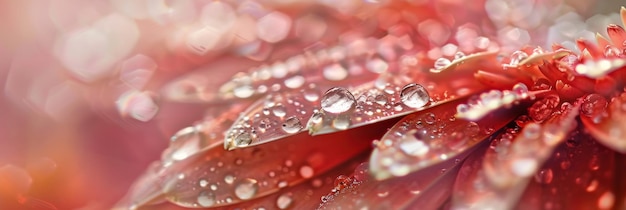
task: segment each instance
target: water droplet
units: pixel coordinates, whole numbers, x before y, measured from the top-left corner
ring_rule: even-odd
[[[464,53],[459,51],[460,52],[456,52],[454,58],[454,60],[458,60],[463,58],[464,56],[465,58],[465,54]]]
[[[226,175],[224,178],[225,183],[229,184],[233,184],[233,183],[235,179],[235,177],[231,175]]]
[[[440,58],[435,61],[434,66],[435,70],[439,72],[440,71],[447,67],[447,66],[451,64],[451,61],[448,59],[444,58]]]
[[[212,192],[206,191],[201,191],[197,198],[197,203],[202,207],[208,207],[213,206],[216,202],[215,196]]]
[[[351,119],[349,115],[338,115],[332,122],[332,127],[340,130],[344,130],[348,129],[351,124]]]
[[[381,94],[374,96],[374,101],[378,104],[384,106],[388,101],[386,96]]]
[[[517,66],[520,62],[527,58],[528,58],[528,54],[522,51],[514,51],[516,52],[512,53],[510,63],[509,61],[509,65],[513,66]]]
[[[256,194],[258,190],[259,187],[257,181],[253,179],[243,179],[235,188],[235,195],[239,198],[243,200],[247,200],[253,198]]]
[[[284,117],[286,114],[286,110],[285,106],[282,105],[282,104],[279,104],[275,105],[272,109],[272,113],[277,117]]]
[[[424,117],[424,122],[430,125],[434,124],[436,121],[436,116],[432,113],[428,112],[430,113],[426,113]]]
[[[303,90],[303,94],[305,99],[306,100],[310,102],[314,102],[318,100],[319,99],[319,95],[316,89],[312,89],[311,88]]]
[[[326,92],[322,98],[321,103],[322,108],[325,112],[334,113],[343,113],[349,110],[354,108],[356,101],[354,97],[347,89],[340,87],[335,87],[330,89]]]
[[[521,83],[518,83],[513,86],[512,91],[518,99],[519,98],[524,98],[528,97],[528,88],[525,84]]]
[[[348,72],[344,67],[339,64],[336,63],[325,67],[322,73],[327,80],[336,81],[342,80],[348,77]]]
[[[608,104],[607,99],[602,96],[598,94],[590,94],[585,97],[581,106],[581,111],[583,114],[591,117],[596,116],[600,114],[604,111]]]
[[[539,171],[535,176],[535,180],[539,183],[546,184],[550,184],[553,179],[553,173],[552,169],[546,169]]]
[[[403,104],[409,107],[414,108],[420,108],[427,104],[429,102],[430,98],[430,97],[426,89],[422,86],[418,84],[412,83],[405,86],[404,86],[400,94],[400,98]]]
[[[291,204],[293,200],[291,196],[292,195],[286,194],[281,194],[276,201],[276,204],[279,209],[287,209]]]
[[[303,127],[300,121],[297,117],[293,116],[285,120],[285,121],[282,125],[282,129],[287,133],[294,134],[292,133],[296,133],[302,129]]]
[[[253,140],[252,136],[248,133],[241,133],[237,135],[234,140],[235,146],[245,146],[249,145],[252,141]]]
[[[310,178],[314,175],[314,171],[312,167],[305,165],[301,167],[300,166],[299,172],[302,177],[306,179]]]
[[[305,79],[303,76],[297,75],[295,76],[294,76],[285,80],[284,83],[286,87],[293,89],[299,88],[305,83]]]
[[[253,95],[255,91],[253,87],[249,85],[243,85],[236,87],[233,91],[233,93],[236,97],[241,98],[247,98]]]
[[[199,182],[199,186],[202,187],[206,187],[208,185],[208,181],[204,179],[200,179]]]

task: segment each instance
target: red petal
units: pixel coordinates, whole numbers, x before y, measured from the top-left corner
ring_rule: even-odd
[[[477,163],[468,161],[468,172],[459,174],[458,178],[453,208],[481,208],[509,209],[513,207],[519,198],[531,177],[537,170],[552,154],[554,148],[566,138],[568,133],[575,127],[578,110],[578,106],[571,108],[566,108],[563,113],[557,113],[542,126],[533,123],[525,125],[522,131],[510,129],[493,141],[491,146],[487,151],[482,161],[481,170],[476,170]],[[512,142],[510,141],[516,136]]]
[[[510,110],[495,112],[475,122],[455,118],[456,108],[463,100],[457,100],[415,113],[404,118],[388,131],[378,144],[370,159],[371,172],[378,179],[386,179],[395,176],[403,176],[409,173],[437,164],[455,156],[467,150],[491,135],[494,130],[502,127],[515,118],[517,113]]]
[[[323,198],[320,209],[335,209],[340,207],[350,209],[359,209],[363,207],[367,207],[373,209],[394,209],[413,208],[436,209],[443,205],[451,194],[450,190],[454,182],[454,178],[458,171],[460,161],[469,155],[474,150],[469,150],[459,155],[457,159],[451,159],[408,175],[403,177],[379,181],[370,178],[363,180],[355,179],[354,176],[346,179],[337,186],[333,192]]]
[[[605,110],[601,110],[597,115],[589,116],[581,116],[582,121],[588,130],[599,142],[612,149],[622,153],[626,153],[626,124],[622,122],[626,116],[626,111],[624,108],[626,105],[626,95],[622,93],[622,95],[613,98]]]
[[[619,47],[617,48],[622,48],[624,47],[624,43],[626,40],[626,32],[621,26],[613,24],[610,24],[607,28],[607,32],[614,46]]]
[[[226,151],[217,146],[165,168],[161,173],[164,193],[167,199],[178,205],[188,207],[202,207],[231,205],[274,193],[282,188],[300,183],[328,170],[362,152],[368,149],[370,145],[369,141],[376,136],[380,136],[391,122],[381,122],[381,123],[331,135],[315,137],[311,137],[305,134],[301,134],[278,141],[253,147],[230,151]]]
[[[602,198],[607,192],[616,196],[615,188],[616,180],[622,177],[615,177],[615,153],[612,151],[596,143],[595,139],[581,130],[577,130],[567,139],[567,143],[562,145],[557,148],[550,158],[538,172],[534,175],[517,205],[516,209],[607,209],[605,203],[601,203]]]

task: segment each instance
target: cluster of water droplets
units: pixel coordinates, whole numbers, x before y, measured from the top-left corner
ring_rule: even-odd
[[[298,133],[304,128],[304,120],[310,116],[315,108],[319,106],[319,98],[321,94],[318,87],[313,84],[309,84],[306,88],[278,94],[270,94],[250,107],[237,119],[226,133],[224,144],[226,149],[234,149],[240,147],[245,147],[254,144],[259,144]]]
[[[428,92],[423,86],[414,83],[410,83],[403,86],[395,85],[400,82],[382,82],[378,81],[374,83],[368,83],[365,87],[357,88],[352,92],[345,88],[339,87],[330,88],[321,98],[321,109],[314,113],[308,121],[307,126],[310,133],[315,134],[331,132],[338,130],[345,130],[349,128],[386,119],[393,116],[421,109],[432,101]]]
[[[478,120],[482,118],[493,111],[502,107],[509,106],[513,105],[514,103],[532,96],[529,92],[528,88],[524,83],[519,83],[513,86],[512,90],[507,90],[501,91],[497,90],[493,90],[479,95],[478,99],[474,98],[472,99],[466,104],[461,104],[457,106],[456,110],[457,112],[456,117],[465,119],[470,120]]]
[[[308,51],[302,54],[293,56],[284,60],[277,61],[272,64],[255,67],[246,72],[238,73],[229,81],[219,88],[220,95],[238,98],[249,98],[255,95],[261,95],[272,92],[276,92],[282,89],[298,89],[312,83],[316,83],[323,87],[328,88],[325,84],[349,80],[355,80],[366,79],[389,70],[391,62],[395,62],[397,55],[387,53],[387,51],[402,53],[412,48],[412,45],[407,47],[407,41],[403,39],[389,39],[381,40],[369,38],[355,40],[349,43],[317,50]]]

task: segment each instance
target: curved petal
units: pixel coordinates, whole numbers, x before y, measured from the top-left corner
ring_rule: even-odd
[[[566,144],[562,144],[557,148],[545,164],[534,174],[521,197],[520,201],[517,205],[517,209],[545,209],[549,208],[568,209],[608,209],[613,208],[613,205],[607,204],[606,197],[616,197],[616,181],[622,177],[616,177],[614,172],[618,166],[615,165],[615,152],[596,143],[594,138],[585,132],[581,129],[574,132],[567,140]]]
[[[161,182],[166,199],[180,206],[195,208],[223,206],[234,204],[264,196],[276,192],[282,188],[300,183],[328,170],[362,152],[368,149],[372,138],[382,135],[392,121],[334,134],[312,138],[304,133],[270,143],[257,146],[230,151],[226,151],[219,146],[215,146],[205,151],[166,167],[160,172]]]
[[[626,117],[626,110],[622,107],[626,106],[626,94],[622,93],[621,95],[613,98],[609,104],[604,110],[600,110],[592,116],[582,115],[581,119],[591,134],[602,144],[614,150],[622,153],[626,153],[626,124],[622,122]]]
[[[500,209],[510,209],[515,205],[533,174],[537,173],[540,166],[552,155],[555,148],[567,138],[569,133],[577,126],[576,117],[578,113],[579,106],[564,105],[561,111],[553,114],[551,118],[542,125],[531,123],[525,125],[523,130],[509,129],[493,141],[483,158],[481,170],[476,170],[477,163],[467,162],[469,174],[463,169],[457,180],[459,184],[455,188],[455,198],[452,204],[454,209],[483,209],[487,208]]]
[[[453,116],[457,113],[457,106],[462,103],[460,99],[434,107],[405,117],[385,134],[373,152],[370,161],[371,172],[378,179],[385,179],[397,176],[403,176],[411,172],[420,170],[454,157],[472,147],[492,134],[494,130],[501,128],[514,119],[518,113],[513,110],[504,110],[490,114],[480,120],[473,122],[462,119],[458,119]]]
[[[436,209],[443,205],[449,197],[452,191],[450,191],[462,160],[475,150],[467,150],[455,159],[450,159],[441,163],[410,174],[406,176],[381,181],[373,179],[368,176],[368,164],[365,163],[358,167],[353,175],[349,177],[343,176],[337,178],[336,185],[330,194],[323,197],[319,209],[335,209],[340,207],[350,209],[359,209],[365,207],[369,209],[392,209],[413,208],[418,207],[426,209]]]
[[[329,113],[323,110],[311,116],[307,125],[310,133],[314,135],[334,132],[357,127],[431,108],[439,104],[448,103],[449,101],[475,94],[487,88],[473,77],[477,67],[493,68],[495,62],[491,62],[493,54],[487,53],[479,53],[458,59],[458,63],[451,64],[443,71],[436,73],[423,72],[419,73],[423,66],[404,66],[408,68],[419,72],[409,78],[395,75],[383,75],[375,81],[349,90],[354,97],[351,102],[353,106],[341,113]],[[476,64],[477,66],[466,65],[467,63]],[[324,95],[332,94],[328,92]],[[336,123],[346,121],[346,123]]]

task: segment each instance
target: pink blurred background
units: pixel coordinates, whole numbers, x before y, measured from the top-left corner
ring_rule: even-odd
[[[158,16],[140,8],[144,1],[50,0],[22,0],[18,1],[0,1],[0,86],[3,90],[0,99],[0,167],[10,164],[26,170],[32,179],[32,186],[23,195],[52,203],[59,209],[108,209],[124,194],[131,183],[145,168],[149,163],[159,159],[160,152],[167,146],[169,137],[177,130],[201,118],[208,105],[179,103],[158,99],[159,88],[168,81],[202,64],[216,60],[220,53],[198,55],[177,48],[177,36],[166,33],[176,25],[187,24],[189,18],[184,11],[174,16]],[[37,209],[31,206],[20,204],[7,186],[0,186],[0,209],[13,208]],[[608,3],[596,4],[599,8],[590,8],[591,1],[571,1],[567,2],[587,16],[594,12],[608,10],[616,13],[618,7]],[[108,31],[108,42],[102,42],[98,36],[81,36],[93,29]],[[173,1],[164,1],[181,10],[194,11],[195,7]],[[0,172],[0,184],[8,184],[1,179],[12,180]],[[124,101],[119,96],[126,94],[132,96]],[[193,1],[198,5],[211,1]],[[80,57],[85,62],[77,62],[74,57]],[[149,57],[135,57],[138,53]],[[117,32],[111,26],[121,27]],[[128,63],[119,62],[123,57]],[[90,71],[81,71],[86,66]],[[134,69],[148,70],[138,72]],[[544,1],[537,0],[538,5]]]

